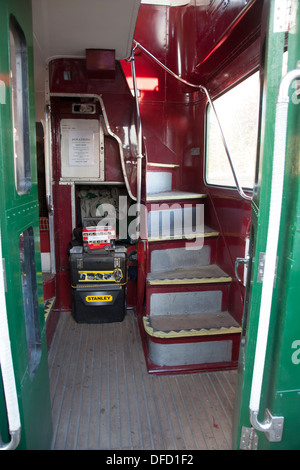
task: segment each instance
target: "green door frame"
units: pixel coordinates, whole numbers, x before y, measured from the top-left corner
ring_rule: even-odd
[[[44,312],[43,286],[41,268],[37,182],[33,66],[33,43],[31,5],[31,0],[1,0],[0,9],[0,77],[1,81],[0,118],[0,222],[2,242],[2,255],[5,261],[6,287],[5,297],[10,340],[21,423],[21,439],[18,449],[49,449],[51,445],[52,429],[51,407]],[[30,161],[31,181],[21,188],[15,182],[15,154],[22,154],[14,151],[12,81],[10,74],[12,59],[13,44],[10,32],[15,27],[20,39],[15,48],[21,57],[22,71],[22,88],[23,111],[23,133],[26,134],[25,118],[28,131],[24,139],[26,145],[27,165]],[[1,437],[3,442],[9,442],[9,435],[6,418],[6,405],[3,393],[2,379],[0,379],[0,415]]]
[[[280,29],[276,21],[276,10],[279,4],[284,8],[285,2],[271,0],[265,2],[266,16],[269,20],[266,26],[265,41],[263,45],[264,60],[262,70],[262,102],[260,138],[260,157],[257,184],[256,203],[260,210],[252,212],[252,240],[253,250],[248,302],[245,306],[244,328],[245,334],[242,339],[239,362],[238,379],[233,424],[233,449],[283,449],[287,450],[300,449],[299,420],[300,390],[300,327],[298,293],[300,282],[300,180],[299,155],[300,151],[299,132],[299,98],[295,91],[295,81],[290,88],[290,93],[284,185],[280,229],[277,255],[278,259],[276,281],[274,286],[264,373],[260,406],[259,422],[263,422],[265,410],[269,410],[272,416],[285,418],[279,433],[283,433],[276,443],[266,433],[253,428],[250,422],[249,408],[262,290],[262,283],[258,276],[261,261],[260,254],[265,253],[269,218],[273,160],[276,101],[283,68],[283,55],[285,48],[285,31]],[[300,57],[300,9],[297,1],[293,1],[288,38],[288,70],[296,70]]]

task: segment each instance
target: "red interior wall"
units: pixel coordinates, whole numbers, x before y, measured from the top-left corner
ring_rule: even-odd
[[[216,260],[219,265],[232,276],[233,280],[229,295],[230,312],[241,322],[244,291],[244,287],[236,281],[234,267],[235,257],[243,257],[250,224],[251,206],[239,196],[236,190],[209,186],[205,184],[204,175],[206,111],[207,101],[203,94],[180,83],[164,71],[143,52],[137,48],[136,55],[136,69],[138,78],[152,77],[158,79],[158,90],[142,90],[140,105],[143,130],[149,162],[177,163],[181,168],[175,171],[177,189],[204,192],[209,194],[205,210],[205,222],[220,230],[221,234],[217,245]],[[178,9],[159,6],[142,5],[140,11],[134,39],[139,42],[171,70],[190,82],[205,85],[213,97],[218,95],[260,65],[260,20],[262,4],[258,2],[245,10],[245,2],[229,2],[225,8],[223,2],[211,2],[209,6],[202,6],[193,1],[187,6]],[[122,63],[125,75],[130,78],[131,72],[128,63]]]
[[[85,60],[73,59],[56,59],[50,63],[50,89],[51,93],[82,94],[92,94],[101,95],[107,115],[111,131],[124,143],[123,150],[125,162],[130,159],[133,152],[132,147],[136,146],[136,138],[132,130],[133,122],[135,118],[134,109],[134,100],[128,86],[120,65],[117,62],[115,79],[89,79],[86,70]],[[68,310],[72,307],[69,261],[67,250],[70,242],[73,238],[72,229],[72,202],[71,185],[60,182],[61,174],[60,135],[60,119],[73,118],[72,109],[72,100],[63,100],[59,97],[51,97],[53,172],[54,218],[56,257],[56,301],[55,308],[59,310],[64,309]],[[119,145],[113,137],[106,135],[104,139],[105,153],[105,182],[124,182],[124,178],[121,165]],[[128,289],[129,294],[128,305],[134,303],[135,289],[134,285]],[[136,187],[135,174],[129,172],[128,176],[134,193]],[[72,80],[68,81],[64,80],[64,74],[66,70],[71,72]],[[99,103],[97,104],[97,113],[101,115]],[[80,119],[89,117],[80,114]]]
[[[217,249],[218,263],[234,277],[234,259],[244,255],[244,235],[250,219],[250,206],[242,200],[235,191],[206,186],[203,176],[205,153],[205,115],[207,100],[203,93],[180,83],[164,71],[143,52],[137,48],[135,61],[138,80],[142,78],[153,79],[159,84],[152,89],[142,88],[140,103],[144,141],[149,162],[180,164],[180,168],[174,171],[174,179],[177,189],[204,192],[209,195],[205,216],[208,223],[222,232]],[[159,6],[141,5],[134,38],[172,70],[186,80],[206,86],[214,96],[259,64],[260,49],[259,32],[261,2],[257,2],[244,14],[245,2],[228,2],[224,8],[224,2],[217,1],[205,6],[197,5],[197,0],[192,0],[188,6],[177,8]],[[106,80],[89,80],[86,74],[84,61],[59,59],[52,62],[50,69],[50,89],[54,92],[102,94],[111,128],[122,140],[124,130],[132,126],[134,119],[132,98],[122,72],[118,69],[116,81]],[[59,148],[58,115],[63,110],[57,109],[53,124],[55,197],[56,211],[56,238],[58,277],[62,278],[60,290],[61,307],[70,307],[70,294],[66,249],[72,236],[70,228],[70,188],[59,184]],[[106,177],[112,181],[119,179],[121,170],[116,142],[106,137]],[[231,295],[233,312],[240,321],[241,312],[236,299],[240,300],[244,290],[234,281]],[[63,72],[68,66],[73,72],[73,82],[62,81]],[[127,79],[131,76],[130,64],[122,60],[122,68]],[[238,16],[238,27],[233,27],[233,19]],[[125,159],[131,156],[130,148]]]

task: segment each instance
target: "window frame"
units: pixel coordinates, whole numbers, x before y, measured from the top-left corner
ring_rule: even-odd
[[[208,144],[209,140],[208,135],[209,121],[209,108],[211,107],[208,101],[205,108],[204,132],[205,142],[204,154],[203,175],[203,179],[205,186],[213,188],[218,188],[228,190],[237,191],[237,188],[234,181],[232,185],[212,183],[208,182],[207,178],[208,158]],[[239,180],[240,185],[245,192],[250,194],[254,194],[257,183],[257,170],[259,163],[259,152],[258,145],[259,141],[260,123],[261,90],[261,84],[260,82],[259,89],[257,123],[256,157],[254,164],[254,171],[253,186],[250,188],[243,185],[240,181],[239,175],[237,174],[238,182]],[[240,78],[232,84],[217,94],[212,98],[213,103],[220,98],[248,79],[253,76],[257,73],[259,77],[260,72],[259,67],[257,67],[248,73]],[[232,175],[229,163],[226,156],[229,171]],[[230,151],[230,145],[229,147],[229,153]]]
[[[19,196],[30,193],[32,184],[31,179],[31,161],[30,142],[29,89],[28,64],[28,49],[25,35],[20,25],[14,16],[10,14],[9,29],[10,57],[10,75],[11,97],[12,121],[13,143],[14,172],[15,188]]]
[[[35,252],[34,244],[35,244],[33,227],[31,226],[21,233],[19,237],[19,250],[21,274],[22,303],[24,312],[24,316],[28,356],[29,374],[31,380],[33,380],[41,359],[42,350],[41,349],[41,333],[39,317],[38,292],[36,275]]]

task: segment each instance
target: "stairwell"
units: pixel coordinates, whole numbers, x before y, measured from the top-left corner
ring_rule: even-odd
[[[228,310],[229,289],[232,278],[216,264],[216,248],[220,234],[216,229],[205,225],[205,215],[206,195],[173,190],[172,176],[177,167],[156,164],[154,172],[152,165],[147,164],[147,197],[146,202],[148,218],[148,237],[145,299],[142,326],[142,334],[147,365],[149,372],[162,373],[167,372],[172,373],[229,369],[236,368],[241,328]]]

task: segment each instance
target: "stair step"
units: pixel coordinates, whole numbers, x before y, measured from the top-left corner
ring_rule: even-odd
[[[149,314],[151,317],[158,316],[177,316],[198,314],[200,312],[203,314],[209,314],[212,312],[219,312],[226,309],[225,304],[223,309],[223,290],[220,289],[195,291],[193,286],[193,290],[179,292],[173,289],[167,292],[151,292],[149,300],[150,307]],[[227,300],[226,295],[225,298]]]
[[[195,238],[195,235],[199,235],[203,237],[203,232],[205,232],[204,215],[204,204],[196,204],[190,203],[181,205],[181,200],[180,203],[175,202],[169,203],[164,202],[161,204],[151,204],[150,209],[148,212],[148,239],[180,239]]]
[[[166,315],[144,316],[143,320],[145,331],[151,336],[159,338],[176,338],[200,336],[217,335],[241,333],[241,327],[227,311],[223,312],[176,315]]]
[[[156,249],[151,252],[151,273],[161,272],[165,272],[170,271],[177,270],[179,265],[181,268],[190,268],[209,265],[211,261],[211,248],[208,244],[204,246],[193,250],[188,250],[184,247],[160,249]]]
[[[158,235],[160,234],[151,233],[150,237],[148,239],[149,242],[165,241],[172,240],[191,240],[194,238],[207,238],[218,237],[219,235],[219,231],[213,229],[205,225],[204,227],[204,231],[198,232],[200,233],[195,233],[195,229],[194,229],[189,232],[185,233],[181,230],[180,229],[178,233],[170,234],[164,235],[166,234]]]
[[[151,172],[147,171],[147,176],[146,174],[147,182],[147,199],[150,194],[158,194],[162,192],[167,192],[171,191],[172,187],[172,172],[168,171],[164,171],[156,172],[158,171]]]
[[[199,199],[206,198],[207,196],[208,195],[194,192],[190,192],[175,190],[171,191],[164,191],[151,194],[147,194],[147,202],[156,201],[178,200]]]
[[[215,264],[210,265],[193,267],[178,268],[175,270],[170,271],[152,272],[148,274],[147,279],[148,284],[153,285],[189,284],[214,283],[224,283],[231,282],[232,278],[227,274],[218,266]]]

